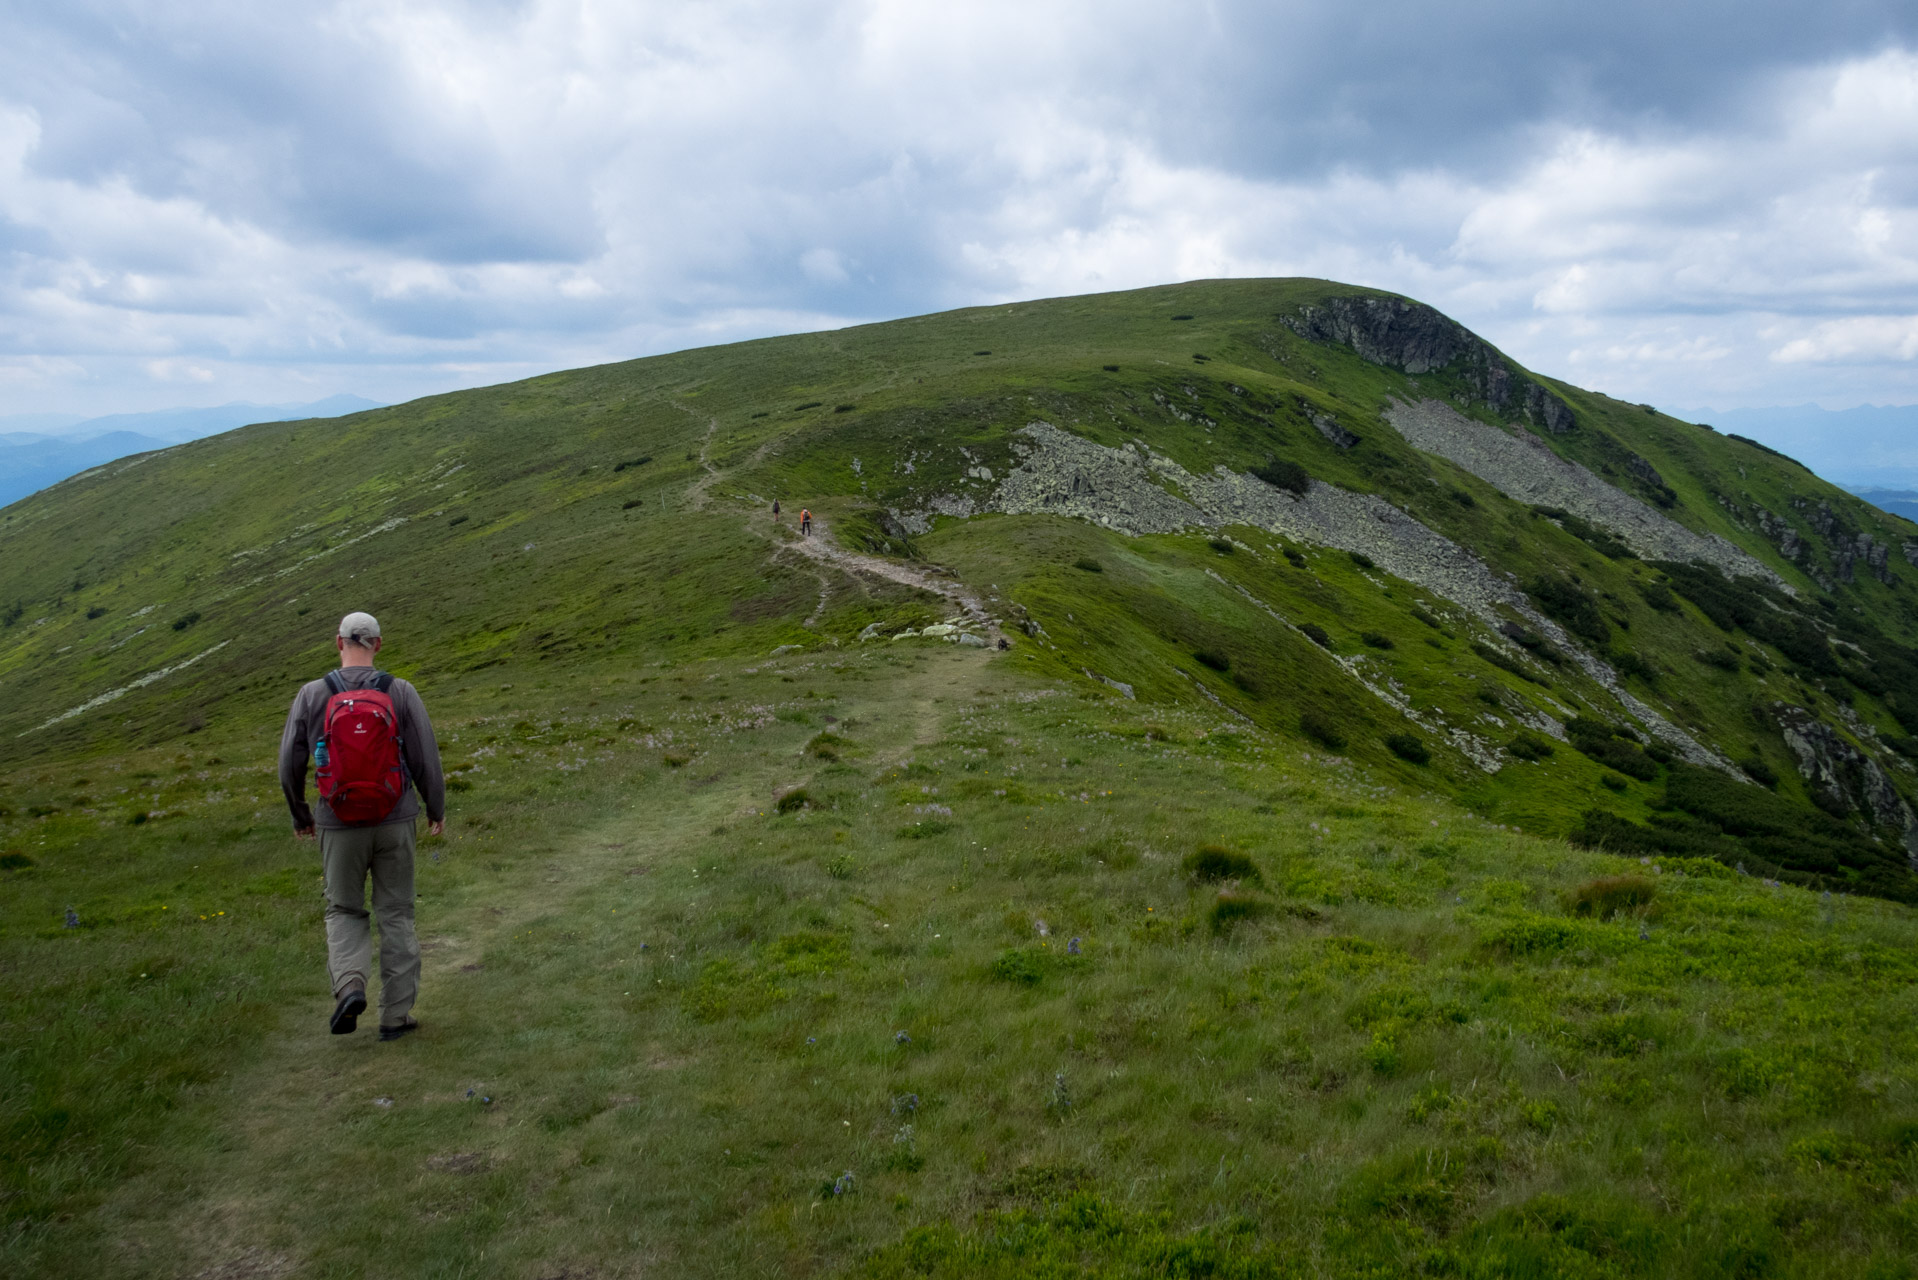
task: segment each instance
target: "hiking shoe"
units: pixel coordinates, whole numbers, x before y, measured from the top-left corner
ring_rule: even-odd
[[[367,1002],[363,987],[353,986],[340,995],[330,1020],[331,1033],[337,1035],[353,1033],[356,1029],[358,1016],[366,1010]]]
[[[396,1040],[418,1029],[421,1025],[418,1020],[408,1014],[404,1021],[398,1024],[381,1026],[379,1032],[379,1040],[384,1041]]]

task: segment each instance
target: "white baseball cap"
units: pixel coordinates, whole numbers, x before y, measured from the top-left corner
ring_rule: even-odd
[[[368,641],[379,638],[381,634],[379,622],[369,613],[358,611],[345,615],[339,624],[338,636],[354,643],[363,645]]]

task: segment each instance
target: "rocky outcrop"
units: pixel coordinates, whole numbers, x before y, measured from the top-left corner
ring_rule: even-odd
[[[1518,615],[1611,695],[1652,734],[1694,763],[1735,773],[1732,766],[1622,687],[1615,672],[1555,622],[1541,614],[1514,581],[1384,499],[1312,481],[1303,495],[1279,489],[1253,476],[1220,468],[1208,475],[1193,475],[1170,459],[1132,443],[1111,449],[1043,422],[1033,422],[1013,435],[1019,463],[1005,478],[991,502],[995,509],[1016,514],[1045,513],[1083,519],[1131,536],[1246,523],[1298,542],[1363,553],[1384,571],[1464,607],[1490,629],[1498,627],[1508,613]]]
[[[1762,507],[1754,506],[1754,511],[1760,528],[1768,539],[1772,541],[1787,560],[1798,563],[1806,551],[1806,547],[1795,526],[1782,517]]]
[[[1440,370],[1457,371],[1483,402],[1503,414],[1518,412],[1556,435],[1576,429],[1573,412],[1563,401],[1530,378],[1512,368],[1490,344],[1432,308],[1401,298],[1385,296],[1340,296],[1304,308],[1285,321],[1294,332],[1310,340],[1347,346],[1366,360],[1414,375]]]
[[[1777,702],[1772,706],[1788,749],[1792,751],[1801,775],[1829,811],[1860,814],[1875,825],[1899,831],[1913,869],[1918,871],[1918,820],[1878,762],[1803,707]]]
[[[1795,499],[1793,505],[1803,512],[1814,530],[1824,539],[1832,563],[1834,576],[1838,581],[1855,582],[1855,567],[1862,563],[1873,576],[1888,585],[1892,580],[1889,565],[1890,546],[1854,529],[1823,499],[1814,506],[1807,499]]]
[[[1428,399],[1414,405],[1394,402],[1382,415],[1415,448],[1445,458],[1523,504],[1559,508],[1612,532],[1638,555],[1649,560],[1694,561],[1712,565],[1732,576],[1755,576],[1789,591],[1780,577],[1753,556],[1721,536],[1694,532],[1580,465],[1557,455],[1538,437],[1520,427],[1508,431],[1468,418],[1444,402]]]

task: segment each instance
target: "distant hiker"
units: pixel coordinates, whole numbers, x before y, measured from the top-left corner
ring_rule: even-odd
[[[776,523],[780,520],[781,512],[781,506],[779,501],[775,499],[772,504],[772,515]]]
[[[802,508],[800,515],[800,524],[802,535],[806,536],[810,536],[812,523],[812,518],[809,509]]]
[[[289,711],[280,748],[279,775],[298,839],[319,838],[323,866],[328,963],[335,1005],[329,1024],[334,1035],[352,1033],[365,1009],[372,954],[365,884],[371,875],[373,911],[380,925],[381,1041],[396,1039],[419,1027],[410,1012],[417,995],[421,957],[414,927],[414,859],[417,821],[423,800],[432,835],[442,834],[445,816],[444,776],[432,726],[415,687],[372,666],[382,642],[379,624],[369,613],[354,612],[341,619],[336,640],[341,667],[301,687]],[[314,758],[318,791],[317,814],[305,802],[308,753]]]

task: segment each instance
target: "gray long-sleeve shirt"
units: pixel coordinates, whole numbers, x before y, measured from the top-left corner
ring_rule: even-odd
[[[388,693],[395,708],[399,738],[411,783],[382,824],[416,820],[422,796],[429,821],[443,821],[445,810],[445,787],[441,761],[433,729],[417,690],[407,680],[395,678]],[[324,733],[324,711],[331,694],[323,678],[303,685],[293,701],[283,732],[279,755],[279,776],[296,831],[310,827],[341,828],[349,825],[337,819],[323,798],[315,797],[317,813],[306,802],[306,779],[312,747]],[[370,688],[377,669],[369,666],[341,668],[348,689]]]

